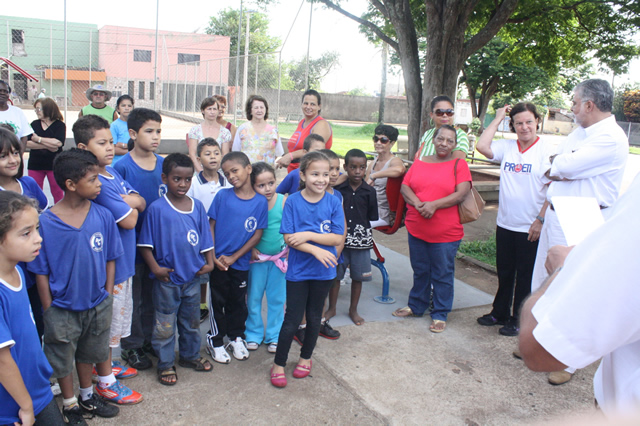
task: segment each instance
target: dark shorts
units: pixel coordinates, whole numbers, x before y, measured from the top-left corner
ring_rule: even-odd
[[[109,296],[97,306],[88,310],[78,312],[66,310],[52,306],[44,312],[44,352],[53,369],[53,375],[57,378],[65,377],[72,373],[74,362],[94,364],[106,361],[109,357],[109,340],[112,315],[113,296]]]
[[[346,269],[349,268],[350,272],[350,279],[357,281],[372,281],[372,275],[370,249],[353,249],[345,248],[342,253],[343,253],[344,260],[342,264],[338,264],[336,269],[337,273],[337,279],[341,281],[344,277]]]

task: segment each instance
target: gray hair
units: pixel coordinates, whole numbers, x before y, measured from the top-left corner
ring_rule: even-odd
[[[612,112],[614,94],[613,90],[607,81],[600,79],[590,79],[578,84],[574,89],[574,93],[578,94],[583,101],[592,101],[601,112]]]

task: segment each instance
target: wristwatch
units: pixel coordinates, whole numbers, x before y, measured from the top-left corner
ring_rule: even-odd
[[[538,220],[543,224],[544,224],[545,218],[538,215],[537,217],[536,215],[536,219]]]

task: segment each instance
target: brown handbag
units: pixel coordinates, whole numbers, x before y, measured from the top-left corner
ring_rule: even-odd
[[[462,201],[458,204],[458,208],[460,219],[460,223],[463,224],[475,221],[481,216],[484,208],[485,202],[480,195],[471,182],[472,186],[470,191],[465,196]],[[457,187],[457,164],[460,159],[456,159],[454,166],[454,174],[455,184]]]

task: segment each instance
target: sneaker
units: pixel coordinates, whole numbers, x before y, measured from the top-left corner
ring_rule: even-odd
[[[70,408],[63,408],[62,412],[64,420],[67,425],[73,425],[88,426],[84,418],[83,413],[79,405],[75,405]]]
[[[231,341],[227,344],[227,348],[231,347],[231,351],[234,357],[238,360],[245,360],[249,358],[249,352],[247,351],[247,347],[245,342],[242,338],[238,337],[235,340]]]
[[[294,340],[301,345],[303,345],[306,332],[306,328],[298,328],[294,336]]]
[[[273,342],[269,344],[267,349],[269,353],[276,353],[277,349],[277,342]]]
[[[201,307],[200,312],[200,323],[202,323],[207,319],[209,314],[209,310],[207,309],[202,309]]]
[[[115,417],[119,412],[119,408],[115,406],[106,403],[106,401],[95,393],[94,392],[89,400],[83,401],[79,395],[78,400],[81,411],[86,414],[95,415],[102,417],[107,418]]]
[[[121,379],[127,379],[135,377],[138,375],[138,371],[135,368],[123,366],[120,361],[112,361],[112,371],[116,379],[120,380]]]
[[[121,352],[121,358],[127,362],[132,367],[138,370],[143,370],[148,369],[152,367],[152,362],[149,358],[141,348],[127,350],[123,349]]]
[[[255,342],[247,342],[246,344],[246,348],[251,351],[254,351],[258,349],[259,348],[259,344]]]
[[[494,317],[494,316],[490,314],[486,314],[481,317],[477,318],[477,322],[481,325],[486,326],[503,325],[506,323],[502,320],[500,320]]]
[[[206,351],[211,357],[215,362],[226,364],[230,363],[230,357],[226,350],[225,350],[224,346],[214,347],[207,346]]]
[[[102,388],[99,383],[96,387],[96,392],[105,399],[110,402],[125,405],[132,405],[140,402],[144,399],[141,394],[128,388],[127,386],[123,385],[117,380],[112,385],[106,388]]]
[[[336,330],[335,330],[329,325],[329,321],[326,321],[322,324],[321,325],[319,335],[322,337],[332,340],[337,340],[340,336],[340,332]]]
[[[499,329],[499,334],[506,336],[518,336],[519,332],[519,327],[518,322],[515,318],[510,318],[504,326]]]
[[[50,382],[50,387],[52,392],[54,396],[57,396],[61,395],[61,390],[59,384],[56,382]]]

